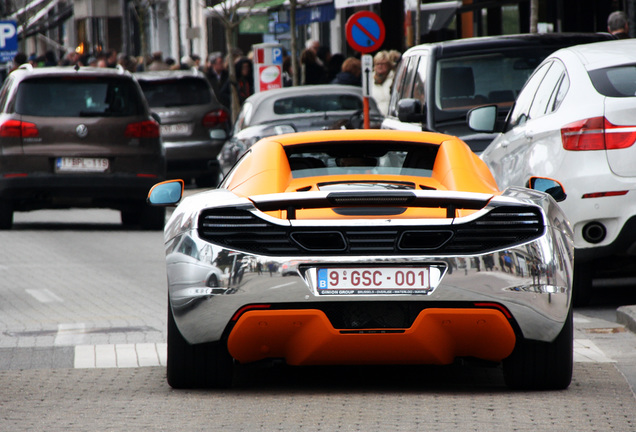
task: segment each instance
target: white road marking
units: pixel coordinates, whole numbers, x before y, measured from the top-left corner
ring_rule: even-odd
[[[615,362],[615,361],[607,357],[600,348],[598,348],[590,339],[574,339],[574,361],[577,362],[608,363]]]
[[[58,324],[58,331],[55,338],[54,343],[55,346],[74,346],[83,343],[86,335],[85,330],[85,323],[69,323],[67,324]]]
[[[79,345],[75,346],[74,368],[122,368],[167,366],[167,343],[140,343],[138,344],[92,345]],[[590,339],[574,339],[574,362],[585,362],[606,363],[615,361],[606,356]]]
[[[163,343],[141,343],[139,344],[92,345],[79,345],[75,347],[75,351],[74,368],[123,368],[138,367],[165,366],[167,358],[167,344]]]
[[[30,295],[40,302],[42,303],[63,302],[63,299],[58,296],[52,292],[48,289],[25,289],[26,293]]]

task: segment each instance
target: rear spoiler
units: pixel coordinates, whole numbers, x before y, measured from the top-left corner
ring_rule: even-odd
[[[494,196],[490,194],[466,192],[440,191],[345,191],[341,192],[313,192],[272,194],[249,197],[256,208],[262,212],[286,210],[288,219],[295,219],[296,210],[323,208],[379,207],[406,207],[445,208],[447,217],[454,218],[458,209],[479,210],[485,207]]]

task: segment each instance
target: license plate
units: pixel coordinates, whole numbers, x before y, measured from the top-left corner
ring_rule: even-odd
[[[192,134],[192,125],[189,123],[180,123],[176,124],[161,125],[161,132],[162,136],[168,137],[183,136],[188,136]]]
[[[441,270],[437,267],[424,266],[426,267],[389,267],[367,268],[320,268],[317,272],[317,281],[318,293],[323,295],[376,294],[427,294],[435,288],[441,277]]]
[[[65,157],[61,157],[56,159],[56,172],[106,172],[109,168],[109,160],[106,158],[87,158]]]

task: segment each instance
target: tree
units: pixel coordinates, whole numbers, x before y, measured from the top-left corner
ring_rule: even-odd
[[[237,79],[234,66],[235,60],[235,50],[236,46],[235,39],[235,35],[240,24],[252,14],[252,10],[257,4],[265,2],[263,0],[226,0],[212,7],[208,7],[209,15],[220,20],[224,27],[225,31],[226,46],[228,63],[228,78],[231,85],[231,118],[233,123],[236,119],[240,108],[237,85]]]

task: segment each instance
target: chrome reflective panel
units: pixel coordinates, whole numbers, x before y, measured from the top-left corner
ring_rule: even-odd
[[[434,307],[436,302],[497,302],[508,308],[527,338],[550,341],[558,334],[567,315],[571,294],[570,290],[572,273],[570,261],[562,258],[571,253],[566,233],[550,228],[540,239],[517,247],[486,254],[461,257],[418,256],[382,257],[333,256],[323,257],[266,257],[230,250],[201,240],[193,230],[176,237],[167,244],[167,270],[171,303],[177,323],[183,335],[192,343],[219,340],[231,317],[243,306],[253,304],[339,302],[364,301],[427,301]],[[327,265],[363,267],[386,266],[423,266],[432,265],[442,269],[439,283],[426,294],[337,295],[327,296],[317,294],[316,268]],[[213,274],[217,279],[217,286],[211,286],[210,278]]]

